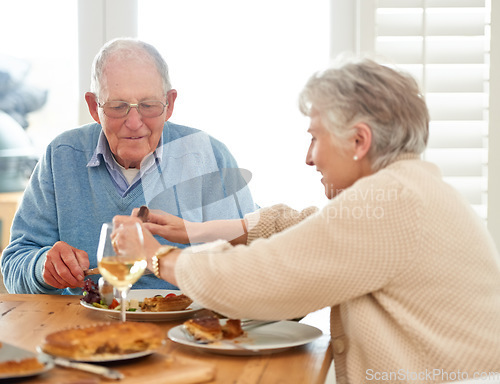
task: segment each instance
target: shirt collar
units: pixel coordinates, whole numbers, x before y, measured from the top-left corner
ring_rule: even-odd
[[[142,162],[140,171],[129,185],[129,183],[114,158],[106,138],[101,129],[101,132],[95,149],[93,155],[87,165],[87,167],[98,167],[101,163],[101,158],[104,159],[104,163],[115,186],[122,197],[129,193],[140,182],[142,175],[154,166],[157,158],[161,162],[163,151],[163,146],[159,145],[154,152],[150,155]],[[159,142],[163,144],[163,133]]]
[[[104,160],[106,164],[112,168],[116,168],[117,166],[112,158],[112,154],[110,149],[106,138],[102,130],[101,130],[95,150],[91,158],[87,164],[87,167],[94,167],[99,166],[101,162],[99,154]],[[161,162],[163,154],[163,145],[161,145],[163,142],[163,132],[162,134],[159,143],[155,151],[155,156],[152,156],[153,160],[156,157]],[[145,164],[145,167],[148,168],[152,164]],[[148,158],[152,158],[149,155]]]

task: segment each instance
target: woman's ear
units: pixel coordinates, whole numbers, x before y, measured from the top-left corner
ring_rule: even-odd
[[[354,126],[355,133],[354,138],[355,139],[354,146],[355,144],[354,152],[354,157],[360,160],[366,156],[371,147],[372,141],[372,132],[370,127],[365,123],[359,123]]]
[[[95,94],[90,92],[86,92],[85,95],[85,99],[87,103],[89,111],[93,119],[99,124],[101,124],[98,112],[98,105]]]

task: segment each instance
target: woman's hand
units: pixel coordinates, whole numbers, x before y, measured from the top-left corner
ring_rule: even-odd
[[[148,220],[142,225],[153,234],[160,236],[173,243],[186,244],[192,244],[209,242],[221,239],[227,240],[233,245],[242,244],[246,244],[247,240],[247,231],[244,219],[224,220],[216,220],[199,223],[185,220],[171,214],[158,210],[154,211],[149,211]],[[135,208],[132,212],[132,217],[138,218],[139,208]]]
[[[145,253],[148,260],[148,268],[151,267],[151,259],[161,245],[154,237],[151,232],[147,230],[141,220],[136,217],[126,216],[122,216],[118,215],[113,218],[113,223],[115,228],[120,228],[118,227],[122,224],[137,223],[142,224],[143,228],[144,244]],[[120,242],[126,241],[126,239],[119,239],[120,231],[116,230],[115,231],[112,236],[113,240],[119,249]]]
[[[122,237],[127,235],[119,230],[120,225],[124,224],[137,223],[141,225],[143,230],[145,255],[147,260],[148,269],[153,272],[152,258],[162,245],[155,239],[153,235],[142,221],[142,220],[137,217],[129,216],[118,216],[113,217],[113,223],[116,229],[112,236],[118,248],[120,248],[120,242],[126,242],[127,240]],[[160,270],[162,278],[174,285],[178,285],[175,276],[175,265],[178,257],[181,251],[180,249],[171,252],[168,256],[161,259],[161,265]]]
[[[196,228],[199,223],[195,223],[184,220],[178,217],[165,212],[154,210],[156,211],[150,211],[146,222],[143,224],[152,234],[160,236],[171,242],[182,244],[186,244],[196,241],[192,241]],[[135,208],[132,212],[132,216],[137,217],[140,208]]]

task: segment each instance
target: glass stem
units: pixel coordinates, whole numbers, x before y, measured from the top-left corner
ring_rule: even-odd
[[[125,289],[121,290],[120,289],[121,299],[121,321],[124,322],[126,321],[126,304],[127,290]]]

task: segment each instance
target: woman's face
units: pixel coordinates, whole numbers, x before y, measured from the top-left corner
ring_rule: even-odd
[[[356,138],[354,137],[346,143],[342,142],[326,129],[317,111],[313,110],[310,116],[310,126],[308,130],[312,137],[308,152],[306,158],[306,163],[311,166],[316,166],[316,170],[322,174],[321,182],[324,185],[326,198],[331,199],[350,186],[358,179],[362,176],[360,167],[361,163],[354,159],[356,152]]]

